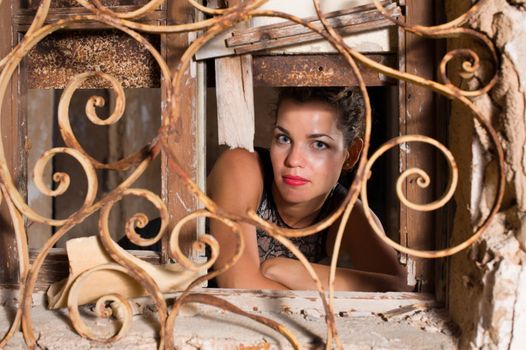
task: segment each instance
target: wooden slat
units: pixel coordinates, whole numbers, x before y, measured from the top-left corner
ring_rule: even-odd
[[[290,55],[284,56],[280,55],[270,56],[254,56],[253,62],[254,86],[353,86],[358,83],[348,64],[341,55],[331,54],[324,54],[322,55]],[[371,86],[380,86],[396,84],[395,80],[388,78],[373,71],[360,66],[366,85]],[[368,55],[368,57],[391,67],[396,67],[396,55],[386,54],[384,55]]]
[[[69,264],[67,255],[64,249],[60,248],[53,248],[47,256],[40,271],[37,282],[35,286],[35,291],[45,291],[50,285],[68,277],[69,273]],[[147,251],[128,251],[132,254],[137,257],[154,265],[159,265],[160,259],[158,253]],[[39,251],[35,249],[30,249],[29,256],[31,265],[37,257]],[[18,288],[18,285],[13,283],[9,283],[2,286],[8,288]]]
[[[247,29],[238,25],[219,35],[203,46],[196,54],[196,59],[198,60],[250,53],[262,50],[270,50],[272,54],[310,53],[314,51],[318,53],[334,53],[335,49],[327,42],[320,40],[320,36],[311,32],[302,26],[289,21],[282,22],[270,25],[263,25],[267,23],[276,23],[273,19],[266,19],[254,18],[254,27]],[[373,4],[357,6],[348,9],[326,13],[327,16],[336,16],[344,14],[342,18],[328,18],[343,36],[346,44],[367,52],[387,52],[395,50],[389,28],[394,25],[391,21],[381,16],[375,9]],[[296,13],[294,4],[280,4],[274,3],[271,7],[282,9],[286,12]],[[393,17],[400,15],[400,9],[390,1],[384,1],[385,6],[392,7]],[[303,19],[315,24],[321,28],[321,24],[316,16],[310,16]],[[332,5],[341,8],[341,4],[333,0]],[[357,12],[365,13],[361,17]],[[309,15],[313,12],[307,11]]]
[[[420,134],[427,135],[432,137],[436,135],[434,97],[431,90],[406,83],[404,100],[400,102],[405,104],[405,113],[401,113],[400,128],[404,134]],[[434,214],[418,212],[401,205],[400,212],[400,225],[402,242],[406,241],[408,246],[415,249],[434,249],[435,241],[435,235]],[[419,37],[405,32],[405,58],[406,72],[414,74],[429,79],[434,79],[434,41]],[[403,169],[418,167],[430,174],[432,183],[436,184],[436,163],[434,150],[430,147],[415,143],[410,143],[407,152],[401,152]],[[406,20],[409,25],[432,25],[434,21],[432,1],[428,1],[423,5],[421,1],[413,0],[406,0]],[[434,261],[427,259],[408,258],[408,263],[414,267],[414,275],[421,287],[420,291],[434,291]],[[410,201],[418,203],[428,203],[435,199],[435,194],[432,185],[427,189],[420,188],[416,183],[415,179],[410,179],[405,185],[407,197]]]
[[[308,28],[295,23],[286,21],[275,24],[264,26],[250,28],[242,31],[234,31],[231,38],[227,39],[227,46],[231,47],[243,45],[260,41],[266,39],[277,39],[288,36],[302,34],[310,32]],[[372,16],[376,19],[381,18],[376,16],[378,12],[373,4],[353,7],[347,9],[336,11],[326,14],[330,24],[336,28],[358,23],[362,23]],[[321,29],[322,26],[317,16],[312,16],[303,19]],[[389,1],[381,1],[389,10],[397,7],[393,4],[388,5]]]
[[[236,31],[232,33],[232,37],[226,40],[227,47],[234,48],[236,53],[245,53],[295,44],[304,43],[321,39],[320,35],[301,25],[287,22],[261,27],[256,27],[246,31]],[[371,5],[361,6],[359,7],[368,9],[358,11],[356,7],[343,11],[336,11],[341,16],[337,17],[332,13],[329,23],[342,35],[347,35],[385,28],[393,25],[393,23],[381,15],[379,11],[375,9],[369,9]],[[400,14],[400,8],[393,4],[387,6],[393,17],[398,17]],[[310,18],[312,24],[318,28],[323,29],[322,23],[314,18]]]
[[[450,202],[443,210],[439,210],[436,215],[435,238],[435,249],[441,249],[449,246],[450,242],[450,234],[454,219],[454,203]],[[448,146],[449,112],[449,100],[445,97],[437,94],[435,97],[435,103],[437,116],[435,124],[437,128],[436,133],[437,139]],[[449,259],[438,259],[434,262],[435,268],[435,274],[434,278],[435,284],[434,294],[437,301],[442,303],[446,303],[448,292],[448,280]],[[442,193],[443,189],[447,187],[449,176],[445,175],[448,171],[445,167],[444,161],[442,157],[437,157],[436,172],[437,170],[437,185],[438,193]],[[434,10],[435,23],[446,23],[447,19],[444,6],[440,3],[435,3]],[[435,43],[435,62],[439,62],[447,51],[447,41],[439,41]]]
[[[18,82],[18,74],[15,72],[6,91],[6,95],[3,99],[3,104],[1,112],[1,135],[8,168],[10,169],[12,179],[15,181],[15,184],[21,191],[22,196],[25,196],[25,171],[23,158],[24,154],[23,135],[21,135],[25,129],[22,117],[19,113],[19,105],[20,101],[18,91],[19,87]],[[15,234],[11,219],[4,199],[0,205],[0,283],[18,283],[19,269]],[[0,40],[0,57],[5,57],[11,50],[17,39],[17,34],[13,29],[11,23],[12,14],[18,9],[18,1],[2,1],[0,4],[0,32],[2,36],[2,40]]]
[[[267,40],[266,38],[261,41],[241,46],[235,47],[234,50],[236,54],[244,54],[264,50],[272,49],[286,46],[302,44],[322,39],[320,35],[314,32],[310,32],[308,33],[285,37],[274,40]],[[338,28],[338,33],[343,36],[371,31],[371,27],[377,30],[387,28],[393,26],[393,23],[387,19],[380,19],[368,22],[356,24]]]
[[[64,20],[75,16],[92,14],[92,12],[83,7],[76,7],[72,8],[51,8],[46,19],[45,24],[53,23],[59,20]],[[33,20],[36,10],[32,9],[20,9],[13,18],[17,31],[24,32],[29,28]],[[136,20],[139,22],[153,24],[158,24],[165,19],[165,11],[161,10],[155,10]],[[76,24],[67,29],[106,29],[110,27],[98,21],[87,21],[85,22]],[[110,8],[116,12],[130,12],[140,7],[137,6],[117,6]]]
[[[255,130],[254,121],[255,120],[253,90],[252,55],[241,55],[243,56],[226,57],[215,60],[216,85],[217,107],[218,131],[218,138],[219,144],[225,144],[233,148],[241,147],[253,151],[254,137]]]
[[[334,297],[334,312],[342,317],[362,316],[374,314],[389,317],[402,314],[409,308],[426,309],[441,307],[433,298],[432,294],[405,292],[391,292],[385,293],[363,292],[348,292],[336,291]],[[266,291],[239,289],[229,289],[214,288],[206,290],[206,293],[220,298],[247,310],[253,310],[259,313],[269,312],[277,314],[283,313],[285,309],[288,315],[301,314],[310,309],[318,310],[323,313],[323,306],[316,291],[279,290],[271,291]],[[177,299],[180,292],[171,294]],[[272,302],[277,299],[280,302]]]
[[[150,0],[100,0],[101,4],[108,7],[114,7],[124,5],[134,5],[141,6],[147,3]],[[70,9],[82,7],[76,0],[51,0],[50,8],[55,8],[72,8]],[[25,3],[27,3],[27,6],[31,8],[36,9],[43,0],[25,0]]]
[[[179,161],[191,178],[197,181],[197,160],[196,147],[197,141],[196,137],[197,133],[196,124],[197,114],[196,101],[197,95],[196,62],[191,62],[189,68],[185,73],[184,92],[181,99],[176,102],[182,107],[181,117],[177,122],[177,131],[169,140]],[[162,156],[163,198],[169,209],[172,224],[179,221],[182,217],[197,209],[198,203],[196,198],[185,186],[182,180],[170,171],[166,156]],[[162,45],[164,54],[169,65],[173,72],[177,71],[177,67],[180,59],[190,42],[190,36],[195,34],[181,33],[183,34],[173,34],[164,36]],[[195,12],[192,6],[185,1],[168,1],[167,20],[177,23],[189,23],[193,21]],[[180,237],[180,244],[184,253],[193,254],[191,245],[197,238],[196,222],[192,222],[183,227]],[[167,235],[163,247],[163,260],[168,259],[167,240]],[[163,81],[164,84],[170,84],[170,81]]]
[[[400,80],[398,83],[398,104],[399,108],[398,115],[398,120],[399,124],[398,131],[399,135],[405,135],[407,130],[405,125],[406,115],[406,83]],[[406,229],[402,230],[402,222],[405,225],[406,220],[401,218],[405,213],[405,212],[398,198],[397,198],[398,220],[397,226],[398,230],[397,234],[392,236],[392,238],[397,240],[401,245],[407,246],[407,238]],[[402,73],[406,71],[405,42],[405,33],[402,28],[398,28],[397,35],[398,33],[398,61],[399,69]],[[406,164],[406,153],[398,152],[398,159],[399,163],[396,166],[393,172],[398,177]],[[400,263],[407,265],[408,254],[400,253]],[[405,18],[401,19],[405,21]]]

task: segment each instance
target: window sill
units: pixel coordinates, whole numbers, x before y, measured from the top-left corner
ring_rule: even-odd
[[[334,304],[338,329],[344,348],[393,349],[456,349],[457,341],[454,330],[444,311],[438,308],[430,295],[413,293],[372,293],[338,292]],[[284,337],[260,324],[222,310],[199,304],[188,304],[181,312],[176,321],[174,340],[178,349],[229,349],[241,347],[274,348],[290,348],[289,344]],[[214,289],[200,290],[220,297],[249,312],[270,318],[283,324],[293,332],[305,348],[318,348],[326,336],[326,326],[320,299],[315,291],[290,291],[284,292]],[[43,306],[43,294],[35,294],[32,314],[39,347],[52,349],[97,348],[98,344],[82,338],[71,329],[66,310],[50,311]],[[155,349],[158,329],[157,315],[146,297],[133,300],[135,314],[131,328],[123,339],[113,344],[112,349],[126,349],[130,348]],[[4,291],[0,311],[0,329],[5,330],[9,328],[8,320],[14,313],[12,309],[14,304],[13,291]],[[89,308],[84,307],[85,315],[84,319],[95,331],[110,332],[115,326],[114,321],[89,317]],[[5,349],[16,349],[24,347],[22,335],[17,333]]]

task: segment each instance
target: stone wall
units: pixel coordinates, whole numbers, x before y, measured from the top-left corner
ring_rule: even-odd
[[[474,247],[451,258],[449,274],[448,308],[452,317],[462,330],[461,348],[508,349],[520,349],[526,346],[526,253],[526,116],[525,109],[526,91],[526,0],[489,0],[483,7],[478,15],[470,22],[470,26],[487,34],[496,45],[500,61],[498,65],[499,82],[489,94],[476,99],[476,104],[491,120],[501,139],[506,155],[506,190],[502,207],[483,237]],[[452,244],[462,241],[471,235],[480,219],[487,214],[494,198],[497,176],[496,161],[491,153],[492,145],[483,131],[460,105],[453,103],[450,127],[450,147],[455,154],[460,165],[462,181],[456,195],[456,212]],[[471,0],[458,1],[446,0],[448,20],[455,18],[471,6]],[[487,80],[494,70],[490,61],[483,61],[482,68],[477,77],[467,84],[477,85],[476,80]],[[476,43],[456,40],[449,43],[450,48],[460,46],[478,48]]]

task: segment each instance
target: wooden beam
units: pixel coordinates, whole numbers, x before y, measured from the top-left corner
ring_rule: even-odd
[[[310,33],[311,30],[299,24],[287,21],[265,26],[254,27],[241,31],[234,31],[231,38],[227,39],[227,46],[232,47],[244,45],[264,40],[272,40],[300,34]],[[336,28],[344,27],[350,25],[384,18],[375,7],[374,4],[368,4],[366,5],[353,7],[346,9],[332,12],[326,14],[329,23]],[[323,30],[323,26],[317,16],[311,16],[303,19],[318,28]],[[381,1],[388,10],[394,10],[398,7],[389,1]]]
[[[303,43],[314,41],[322,39],[320,35],[301,25],[288,22],[259,27],[255,27],[244,31],[234,31],[231,38],[226,39],[226,46],[234,49],[235,53],[239,54]],[[391,21],[387,19],[372,5],[366,5],[355,7],[345,10],[331,13],[328,20],[341,35],[347,35],[386,28],[394,25]],[[386,7],[393,17],[400,17],[400,8],[394,4],[390,4]],[[321,22],[314,17],[306,19],[319,29],[323,29]]]
[[[186,173],[197,183],[198,178],[197,167],[197,120],[198,112],[196,106],[198,86],[196,73],[197,69],[197,62],[192,61],[184,76],[184,91],[177,103],[182,107],[180,119],[176,121],[177,131],[169,140],[180,164],[184,165]],[[167,204],[170,214],[172,223],[178,222],[181,218],[198,208],[198,201],[191,191],[186,188],[183,182],[177,175],[170,172],[167,157],[162,155],[162,187],[163,199]],[[167,34],[162,38],[162,49],[171,71],[176,73],[180,59],[195,33]],[[187,1],[169,1],[167,9],[167,20],[176,23],[190,23],[194,21],[195,10]],[[183,252],[189,255],[197,254],[192,249],[192,244],[197,238],[197,226],[194,221],[184,226],[180,235],[180,245]],[[163,262],[168,260],[168,235],[164,236],[162,253]],[[164,84],[170,84],[170,81],[162,81],[161,87],[164,88]]]
[[[435,137],[436,133],[436,112],[434,106],[434,95],[432,90],[410,84],[402,83],[400,123],[400,134],[420,134]],[[434,213],[417,212],[400,204],[400,227],[401,243],[415,249],[435,249],[435,232]],[[405,51],[400,53],[405,59],[405,71],[427,79],[434,79],[435,58],[434,49],[434,41],[405,32]],[[410,168],[420,168],[431,175],[431,182],[436,184],[436,163],[434,150],[423,144],[411,143],[401,148],[400,157],[403,170]],[[415,278],[420,291],[430,292],[434,290],[434,262],[429,259],[408,258],[407,262],[410,275]],[[406,0],[406,22],[410,25],[432,25],[434,22],[432,1],[426,1],[425,5],[421,1],[413,0]],[[435,192],[432,185],[427,189],[423,189],[418,186],[415,178],[410,178],[405,184],[406,197],[411,201],[417,203],[428,203],[434,200]]]
[[[45,21],[45,24],[53,23],[59,20],[63,20],[71,18],[74,16],[88,15],[93,14],[91,11],[83,7],[68,7],[66,8],[51,8]],[[16,30],[20,32],[24,32],[28,30],[33,21],[36,11],[35,9],[21,9],[16,12],[13,18]],[[157,9],[136,20],[141,23],[158,24],[165,20],[165,11],[163,10]],[[112,27],[97,21],[84,21],[67,28],[70,29],[108,29]],[[115,7],[108,7],[115,12],[130,12],[141,7],[139,6],[113,6]]]
[[[39,274],[37,282],[35,286],[35,292],[42,291],[46,291],[50,284],[58,282],[68,277],[69,273],[69,265],[68,258],[63,248],[52,248],[43,264]],[[159,265],[160,260],[158,253],[150,251],[132,251],[130,253],[139,258],[153,265]],[[30,262],[32,265],[37,256],[39,251],[38,249],[30,249],[29,254]],[[12,283],[7,283],[2,285],[2,287],[14,289],[18,288],[18,284]]]
[[[241,147],[253,151],[255,127],[254,125],[255,119],[253,91],[252,64],[252,55],[245,55],[215,59],[216,86],[218,131],[218,140],[219,144],[225,144],[233,148]]]
[[[1,112],[1,135],[6,161],[12,178],[21,193],[22,197],[26,197],[25,188],[25,155],[23,142],[25,130],[25,123],[19,111],[20,104],[25,100],[19,96],[19,88],[23,89],[18,85],[18,73],[15,72],[6,90],[6,94],[3,98],[3,104]],[[0,205],[0,283],[18,283],[19,269],[17,247],[15,234],[8,209],[4,199]],[[18,40],[18,35],[12,25],[12,17],[18,8],[18,1],[1,1],[0,6],[0,31],[3,40],[0,41],[0,58],[6,57]]]
[[[234,52],[237,54],[245,54],[259,51],[266,50],[294,45],[303,44],[323,39],[320,35],[314,32],[310,32],[308,33],[286,37],[274,40],[268,40],[264,39],[261,41],[245,45],[234,47]],[[338,33],[343,36],[371,31],[371,27],[377,30],[393,26],[392,22],[386,19],[380,19],[371,22],[361,23],[339,28]]]

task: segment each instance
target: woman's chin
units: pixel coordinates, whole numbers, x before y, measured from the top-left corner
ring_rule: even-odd
[[[302,203],[310,200],[311,198],[307,192],[307,191],[298,188],[294,188],[290,189],[286,188],[279,192],[280,193],[283,200],[288,203],[295,204],[296,204]]]

